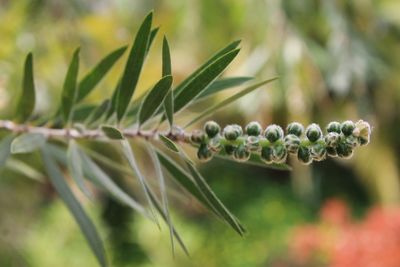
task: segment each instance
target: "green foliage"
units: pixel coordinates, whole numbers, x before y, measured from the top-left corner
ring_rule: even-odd
[[[18,121],[23,122],[27,121],[30,117],[35,107],[35,102],[36,98],[34,81],[33,64],[33,57],[32,53],[29,53],[26,58],[24,69],[23,83],[22,88],[23,89],[18,102],[16,118]]]
[[[64,83],[62,94],[62,99],[61,103],[62,111],[64,122],[69,123],[71,119],[74,105],[75,105],[77,97],[77,82],[79,67],[79,57],[80,49],[78,48],[74,53],[67,72]]]

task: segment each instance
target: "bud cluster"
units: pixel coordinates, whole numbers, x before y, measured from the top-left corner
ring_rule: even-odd
[[[280,126],[273,124],[263,129],[260,123],[254,121],[249,123],[243,131],[242,127],[236,124],[228,125],[223,129],[214,121],[209,121],[205,123],[203,130],[196,130],[192,132],[191,140],[194,144],[199,145],[197,156],[200,160],[207,161],[211,159],[214,154],[222,151],[226,154],[231,156],[238,161],[245,161],[249,160],[252,153],[257,153],[264,162],[268,164],[275,163],[285,163],[289,153],[297,156],[298,160],[304,164],[309,164],[313,161],[320,161],[326,159],[327,156],[333,157],[350,158],[355,148],[369,143],[371,131],[370,123],[360,120],[355,123],[351,121],[337,122],[331,122],[327,125],[325,136],[319,125],[314,123],[305,128],[300,123],[296,122],[290,123],[286,129],[286,136],[284,131]]]

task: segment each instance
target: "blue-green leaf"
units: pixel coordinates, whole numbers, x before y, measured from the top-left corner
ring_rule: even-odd
[[[145,19],[142,24],[137,34],[133,45],[121,79],[121,83],[118,90],[117,99],[117,118],[119,122],[124,116],[137,85],[147,51],[150,35],[152,21],[152,17],[153,13],[151,12]]]
[[[162,141],[165,146],[171,150],[176,153],[179,153],[180,151],[176,144],[170,139],[164,135],[163,134],[159,134],[159,137],[161,141]]]
[[[29,153],[34,151],[42,146],[46,143],[46,138],[43,134],[39,133],[25,133],[20,135],[13,140],[11,144],[11,154]]]
[[[116,128],[111,126],[104,125],[100,127],[102,131],[108,138],[116,140],[123,140],[124,138],[124,136],[121,131]]]
[[[1,140],[0,145],[0,169],[2,169],[6,163],[6,162],[10,155],[11,144],[13,140],[14,136],[12,135],[8,135]]]
[[[69,123],[71,119],[73,107],[76,102],[77,96],[77,80],[79,69],[79,55],[80,49],[78,48],[74,53],[65,78],[62,94],[62,101],[61,105],[63,118],[66,123]]]
[[[162,75],[164,76],[173,74],[172,73],[170,51],[169,47],[168,42],[165,36],[164,37],[163,41],[162,56]],[[172,128],[173,123],[174,105],[174,101],[173,90],[170,90],[164,100],[164,107],[165,115],[170,125],[171,130]]]
[[[253,79],[253,77],[229,77],[227,78],[222,78],[218,80],[216,80],[212,83],[199,95],[198,99],[207,97],[220,92],[224,90],[239,86]]]
[[[98,234],[94,225],[90,219],[86,214],[84,210],[81,205],[75,197],[65,181],[64,177],[56,162],[47,149],[44,147],[41,149],[43,161],[51,182],[59,195],[70,211],[74,217],[90,246],[98,261],[102,267],[106,267],[107,263],[105,255],[105,251],[101,240]]]
[[[76,102],[79,102],[85,98],[99,83],[102,80],[112,67],[124,53],[128,47],[124,46],[115,50],[102,59],[80,82],[78,88],[77,98]]]
[[[169,75],[164,77],[156,83],[156,85],[152,88],[143,101],[139,110],[139,124],[142,124],[152,117],[157,110],[162,104],[168,92],[170,91],[172,83],[172,76]]]
[[[17,106],[16,116],[18,121],[23,122],[27,121],[31,116],[35,106],[35,97],[36,99],[35,92],[34,78],[33,69],[33,57],[32,53],[29,53],[26,58],[24,67],[24,71],[22,88],[22,92],[19,99]]]

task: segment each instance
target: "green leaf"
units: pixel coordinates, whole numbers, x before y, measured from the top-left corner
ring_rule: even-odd
[[[82,160],[83,167],[85,175],[89,178],[94,182],[99,184],[106,190],[111,193],[111,195],[124,204],[141,214],[145,217],[151,220],[153,220],[146,211],[145,208],[126,193],[100,168],[90,157],[86,155],[83,151],[79,150],[80,155]]]
[[[105,117],[109,110],[111,106],[111,101],[110,99],[106,99],[90,113],[87,117],[84,122],[84,124],[88,126],[88,127],[99,121],[100,119]]]
[[[14,172],[21,174],[26,177],[36,181],[39,182],[44,182],[46,178],[45,175],[40,172],[31,166],[20,160],[13,158],[9,158],[4,167]]]
[[[171,67],[170,49],[169,48],[168,42],[165,36],[164,37],[163,41],[162,56],[162,74],[163,76],[170,75],[172,74]],[[163,103],[164,107],[165,115],[168,120],[171,130],[173,125],[174,102],[173,90],[170,90],[165,98]]]
[[[208,67],[212,63],[223,55],[237,48],[240,43],[239,39],[238,41],[233,42],[216,53],[208,60],[190,75],[183,81],[177,86],[174,92],[175,94],[179,94],[182,90],[184,90],[191,81],[193,79],[197,76]]]
[[[104,125],[100,127],[102,131],[108,138],[116,140],[123,140],[124,138],[124,136],[122,132],[116,128],[111,126]]]
[[[130,101],[136,88],[147,51],[151,28],[152,21],[152,17],[153,13],[151,12],[145,19],[142,24],[137,34],[133,45],[127,62],[125,68],[121,81],[117,97],[117,117],[118,121],[121,121],[128,107]]]
[[[19,99],[17,106],[16,117],[19,122],[24,122],[28,120],[32,114],[35,106],[35,97],[36,99],[35,92],[34,78],[33,69],[33,57],[32,53],[29,53],[26,58],[24,68],[24,72],[22,88],[22,92]]]
[[[159,30],[159,27],[155,27],[157,28],[152,29],[150,33],[149,42],[148,41],[147,52],[145,53],[148,53],[155,38]]]
[[[199,95],[198,99],[207,97],[214,94],[218,93],[224,90],[239,86],[253,79],[253,77],[231,77],[227,78],[222,78],[218,80],[216,80],[212,83]]]
[[[79,84],[78,88],[77,103],[84,99],[99,83],[105,76],[122,55],[123,55],[127,48],[128,47],[124,46],[115,50],[102,59],[82,80]]]
[[[85,195],[90,199],[94,198],[92,194],[85,184],[82,164],[82,160],[79,153],[78,147],[75,141],[70,139],[67,154],[67,158],[68,168],[72,177],[77,185],[84,195]]]
[[[2,169],[6,163],[10,155],[11,144],[13,140],[14,136],[12,135],[8,135],[1,140],[0,145],[0,169]]]
[[[235,49],[223,55],[210,64],[208,67],[203,70],[188,83],[176,96],[174,102],[174,111],[177,112],[184,108],[188,104],[200,94],[220,75],[233,60],[236,56],[239,53],[240,49]]]
[[[11,144],[11,153],[14,154],[25,153],[29,153],[34,151],[42,146],[46,143],[46,138],[43,134],[39,133],[25,133],[20,135],[13,140]]]
[[[241,235],[242,235],[246,232],[243,227],[236,217],[232,215],[230,211],[225,207],[209,186],[205,180],[192,164],[187,161],[187,165],[194,179],[200,190],[204,196],[216,210],[220,215],[235,231]]]
[[[71,190],[68,186],[62,173],[57,164],[47,149],[44,146],[41,151],[44,164],[47,172],[49,176],[51,182],[61,198],[64,202],[74,217],[84,235],[90,246],[98,261],[102,267],[106,267],[107,263],[105,255],[105,251],[101,240],[98,234],[94,225],[90,219],[86,214],[84,210],[78,201],[73,194]]]
[[[269,79],[253,85],[248,87],[244,89],[238,93],[210,107],[204,111],[199,115],[186,124],[184,128],[186,128],[191,125],[204,118],[214,113],[218,110],[237,100],[245,95],[250,93],[261,86],[271,82],[279,78],[275,77],[270,79]]]
[[[149,193],[147,189],[147,183],[145,178],[141,172],[137,164],[131,147],[128,141],[128,140],[125,139],[120,141],[122,146],[123,153],[127,160],[136,177],[137,177],[141,185],[146,198],[150,207],[150,211],[154,220],[157,224],[159,226],[157,218],[153,210],[154,208],[153,204],[150,198]]]
[[[152,117],[157,110],[162,104],[168,92],[171,88],[172,82],[172,76],[169,75],[164,77],[158,81],[151,91],[149,92],[143,101],[139,110],[139,126],[145,122]]]
[[[78,48],[74,53],[65,78],[62,94],[62,105],[61,103],[63,119],[67,123],[69,123],[72,116],[73,107],[76,101],[77,95],[77,80],[79,68],[79,55],[80,49]]]
[[[161,140],[164,144],[165,146],[174,152],[179,153],[180,153],[180,151],[176,144],[170,139],[164,135],[163,134],[159,134],[160,141]]]

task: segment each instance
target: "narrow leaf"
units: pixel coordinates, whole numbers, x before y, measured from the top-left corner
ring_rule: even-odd
[[[159,30],[159,27],[157,27],[151,30],[148,44],[147,49],[147,53],[148,53],[155,38]]]
[[[24,71],[22,88],[22,92],[18,101],[16,114],[18,121],[23,122],[27,121],[31,116],[35,106],[35,97],[36,99],[35,92],[34,78],[33,69],[33,57],[32,53],[29,53],[26,58],[24,67]]]
[[[124,137],[121,131],[116,128],[111,126],[104,125],[100,127],[102,131],[108,138],[116,140],[123,140],[124,138]]]
[[[174,111],[178,112],[188,104],[200,94],[220,75],[233,60],[239,52],[238,48],[223,55],[210,64],[208,67],[203,70],[188,83],[176,96],[174,102]]]
[[[216,80],[212,83],[199,95],[198,99],[207,97],[220,92],[224,90],[239,86],[253,79],[253,77],[230,77],[228,78],[222,78],[218,80]]]
[[[25,153],[29,153],[34,151],[42,146],[46,143],[46,138],[43,134],[37,133],[25,133],[20,135],[13,140],[11,144],[11,153],[14,154]]]
[[[76,102],[80,102],[82,100],[96,87],[109,71],[122,55],[123,55],[127,48],[128,47],[124,46],[115,50],[102,59],[82,80],[79,84],[78,89],[78,93]]]
[[[79,153],[78,147],[75,141],[70,139],[67,153],[67,157],[68,167],[71,175],[78,187],[84,195],[86,195],[89,199],[93,199],[93,195],[92,194],[85,184],[82,164],[82,160]]]
[[[165,36],[164,37],[163,41],[162,56],[162,76],[171,75],[172,73],[171,68],[172,70],[171,63],[170,51],[169,47],[168,42]],[[165,98],[163,103],[164,107],[165,115],[169,123],[171,130],[173,125],[174,102],[173,90],[170,90]]]
[[[62,94],[62,102],[61,104],[62,108],[62,112],[63,118],[66,123],[69,123],[72,116],[73,107],[76,101],[77,95],[77,80],[79,68],[79,55],[80,49],[78,48],[74,53],[65,78]]]
[[[157,110],[162,104],[167,94],[171,87],[172,83],[172,76],[169,75],[164,77],[158,82],[156,84],[147,95],[143,101],[139,110],[139,124],[142,124],[152,117]]]
[[[84,124],[88,126],[92,126],[92,125],[100,120],[101,121],[100,119],[105,117],[109,110],[111,105],[111,101],[110,99],[106,99],[90,113],[88,117],[85,119]]]
[[[107,265],[104,248],[101,240],[98,234],[94,225],[90,219],[86,214],[84,210],[81,205],[75,197],[65,181],[62,173],[57,164],[49,152],[48,152],[44,146],[41,151],[44,164],[47,172],[49,176],[51,182],[61,198],[64,202],[74,217],[84,235],[90,246],[98,261],[102,267],[106,267]]]
[[[5,165],[5,169],[6,168],[17,173],[19,173],[26,177],[36,181],[39,182],[44,182],[45,180],[45,175],[26,163],[20,160],[13,158],[9,158]]]
[[[162,141],[165,146],[171,150],[176,153],[179,153],[180,151],[176,144],[170,139],[164,135],[160,134],[159,133],[159,137],[161,141]]]
[[[144,61],[147,51],[151,28],[152,20],[152,11],[145,19],[142,24],[137,34],[133,45],[121,79],[121,84],[118,91],[117,106],[117,118],[119,122],[124,116],[137,85]]]
[[[11,144],[13,140],[14,136],[13,135],[9,135],[5,137],[0,141],[0,169],[2,169],[6,163],[10,155],[10,152]]]
[[[199,115],[186,124],[184,128],[186,128],[191,125],[200,120],[214,113],[218,110],[237,100],[245,95],[250,93],[261,86],[269,83],[279,78],[275,77],[270,79],[269,79],[256,84],[248,87],[244,89],[238,93],[210,107],[204,111]]]

